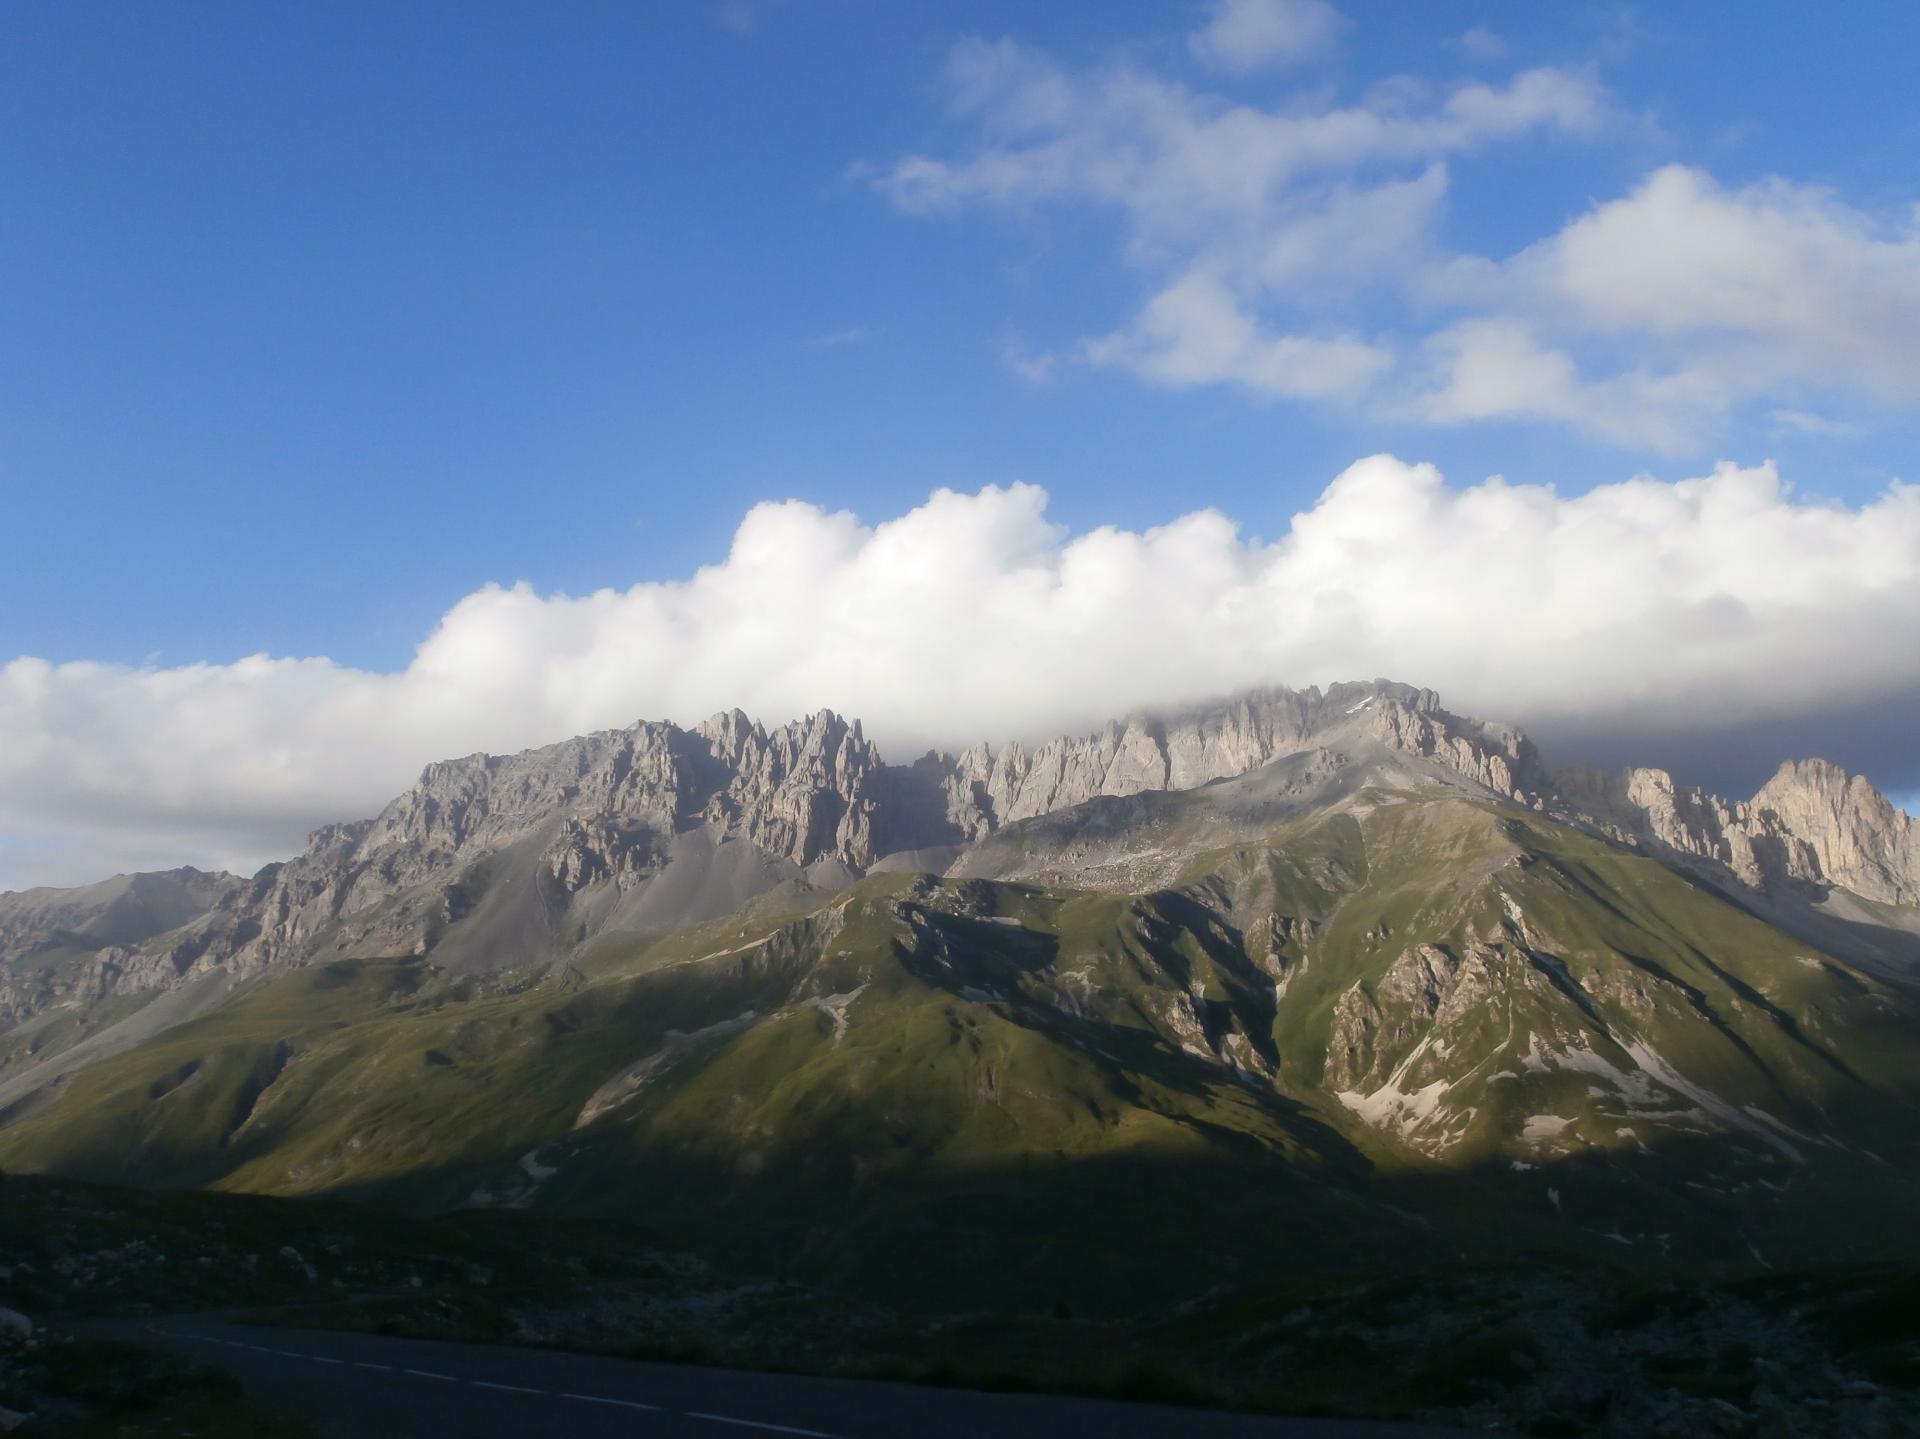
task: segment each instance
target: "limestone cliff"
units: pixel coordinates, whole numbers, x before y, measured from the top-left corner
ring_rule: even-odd
[[[1564,806],[1616,832],[1684,860],[1722,869],[1741,883],[1763,891],[1795,886],[1837,886],[1869,900],[1898,905],[1920,905],[1920,843],[1913,819],[1895,808],[1870,782],[1822,759],[1787,762],[1750,801],[1730,801],[1697,788],[1679,786],[1665,770],[1636,767],[1611,776],[1574,768],[1559,774],[1558,792]]]
[[[478,754],[434,764],[376,817],[316,830],[302,854],[246,880],[193,873],[125,877],[85,889],[0,896],[0,1025],[16,1025],[41,1009],[174,985],[215,970],[234,977],[321,957],[426,954],[481,969],[554,959],[601,932],[656,932],[725,913],[787,879],[835,885],[888,859],[896,869],[960,866],[999,830],[1106,798],[1191,790],[1304,755],[1315,775],[1363,772],[1436,777],[1503,800],[1578,817],[1685,865],[1708,868],[1758,889],[1832,885],[1889,905],[1920,905],[1920,848],[1912,823],[1864,780],[1818,760],[1786,765],[1750,802],[1734,802],[1678,785],[1662,770],[1549,775],[1520,731],[1448,713],[1432,691],[1377,680],[1301,690],[1268,687],[1204,706],[1112,722],[1090,735],[925,756],[910,765],[887,765],[858,725],[827,711],[769,730],[735,709],[689,729],[649,721],[508,756]]]
[[[980,744],[951,760],[930,756],[951,769],[946,784],[952,821],[967,840],[978,839],[1000,826],[1048,814],[1103,796],[1123,796],[1157,790],[1184,790],[1249,772],[1281,758],[1350,741],[1373,741],[1405,754],[1431,758],[1508,799],[1530,803],[1543,777],[1533,746],[1515,729],[1462,718],[1442,710],[1435,692],[1379,681],[1332,686],[1328,691],[1269,688],[1164,717],[1144,716],[1110,724],[1090,736],[1052,739],[1031,752],[1012,742],[995,753]]]

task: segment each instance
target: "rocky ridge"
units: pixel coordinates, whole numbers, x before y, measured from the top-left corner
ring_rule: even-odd
[[[1544,777],[1532,745],[1518,730],[1459,717],[1443,710],[1434,691],[1378,681],[1299,691],[1277,688],[1253,691],[1230,700],[1165,716],[1137,716],[1081,738],[1058,737],[1029,752],[1016,741],[993,753],[982,743],[953,758],[932,754],[919,764],[938,774],[950,820],[967,840],[977,840],[1001,826],[1067,809],[1097,797],[1121,797],[1151,791],[1190,789],[1250,772],[1277,759],[1342,741],[1374,741],[1395,752],[1428,758],[1505,798],[1530,804]]]
[[[10,1027],[55,1005],[87,1006],[112,993],[134,993],[169,987],[206,947],[201,932],[153,950],[147,942],[193,923],[249,893],[248,882],[233,875],[207,873],[187,867],[171,871],[124,875],[78,888],[40,888],[0,894],[0,1028]]]
[[[860,727],[827,710],[770,730],[735,709],[689,729],[649,721],[508,756],[479,754],[433,764],[377,817],[316,830],[302,854],[243,881],[230,876],[136,876],[81,890],[0,896],[0,1020],[13,1025],[50,1006],[173,986],[214,970],[240,977],[319,956],[428,953],[480,910],[520,962],[605,929],[657,929],[723,912],[786,878],[836,886],[896,855],[915,868],[944,869],[999,830],[1101,799],[1198,788],[1301,755],[1334,772],[1361,753],[1387,753],[1425,773],[1530,808],[1555,810],[1683,864],[1722,873],[1757,889],[1839,885],[1867,899],[1899,905],[1920,903],[1920,846],[1913,825],[1866,781],[1819,760],[1789,764],[1751,801],[1740,803],[1679,786],[1662,770],[1549,773],[1522,732],[1448,713],[1432,691],[1380,680],[1301,690],[1270,688],[1164,715],[1139,715],[1084,736],[928,754],[908,765],[888,765]],[[65,907],[90,917],[83,958],[52,975],[25,962],[75,931]],[[658,901],[670,890],[706,897]]]
[[[1770,892],[1795,888],[1816,891],[1835,886],[1871,901],[1898,906],[1920,905],[1920,837],[1913,819],[1899,810],[1867,780],[1824,760],[1787,761],[1750,801],[1730,801],[1695,787],[1679,786],[1666,770],[1635,767],[1613,775],[1577,768],[1560,772],[1555,789],[1562,804],[1615,836],[1650,846],[1689,866],[1716,870],[1755,890]]]

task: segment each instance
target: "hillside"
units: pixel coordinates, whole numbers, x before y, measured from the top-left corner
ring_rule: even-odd
[[[6,1256],[13,1291],[50,1305],[214,1305],[297,1297],[303,1321],[799,1368],[1367,1415],[1409,1414],[1536,1432],[1739,1432],[1726,1406],[1813,1432],[1839,1415],[1884,1429],[1912,1409],[1912,1324],[1898,1317],[1920,1198],[1920,946],[1912,822],[1857,776],[1797,761],[1744,803],[1689,790],[1661,771],[1553,772],[1518,730],[1449,714],[1430,692],[1380,683],[1268,692],[1050,742],[887,763],[857,725],[826,712],[771,731],[731,713],[691,730],[646,723],[515,755],[439,762],[376,817],[319,830],[301,855],[247,879],[182,871],[0,898],[0,1162],[18,1218]]]
[[[602,932],[564,963],[481,974],[418,957],[336,960],[260,976],[211,1012],[74,1075],[57,1101],[0,1129],[0,1165],[149,1185],[363,1198],[423,1211],[504,1205],[640,1222],[684,1245],[897,1298],[903,1286],[954,1300],[1066,1294],[1093,1306],[1187,1292],[1248,1272],[1382,1261],[1409,1247],[1486,1257],[1538,1249],[1688,1263],[1804,1263],[1911,1250],[1916,991],[1910,981],[1810,949],[1652,858],[1380,753],[1331,770],[1285,762],[1197,790],[1105,798],[1005,828],[952,878],[886,873],[831,889],[794,877],[729,919],[656,936]],[[1249,1243],[1252,1234],[1317,1236],[1305,1246]]]

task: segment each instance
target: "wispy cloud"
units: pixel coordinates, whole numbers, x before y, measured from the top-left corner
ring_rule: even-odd
[[[810,336],[806,343],[812,348],[827,349],[867,343],[878,337],[878,330],[866,325],[855,325]]]
[[[1496,163],[1501,147],[1549,140],[1593,146],[1640,129],[1617,112],[1594,74],[1580,67],[1536,67],[1447,87],[1382,85],[1354,103],[1307,85],[1264,106],[1230,98],[1130,60],[1077,68],[1010,39],[956,45],[945,75],[951,113],[973,136],[951,153],[909,153],[863,174],[902,212],[929,217],[967,207],[1094,207],[1120,216],[1122,255],[1142,279],[1137,311],[1104,333],[1058,338],[1048,351],[1051,372],[1075,365],[1122,370],[1158,386],[1231,385],[1257,397],[1362,403],[1384,416],[1446,425],[1511,419],[1561,424],[1630,449],[1686,454],[1702,449],[1742,405],[1786,416],[1816,415],[1835,395],[1890,406],[1920,402],[1920,214],[1873,215],[1820,188],[1780,179],[1730,188],[1700,167],[1670,163],[1507,255],[1450,249],[1445,228],[1455,166]],[[1190,40],[1197,54],[1309,61],[1339,30],[1327,6],[1220,4]],[[1482,63],[1496,62],[1499,38],[1476,28],[1458,43]]]
[[[1859,427],[1851,423],[1833,419],[1806,411],[1791,409],[1775,409],[1770,416],[1776,433],[1815,437],[1838,438],[1849,438],[1859,434]]]
[[[721,0],[714,10],[715,17],[721,26],[734,34],[746,37],[757,33],[765,16],[786,0]]]
[[[1350,398],[1366,392],[1394,367],[1388,344],[1353,327],[1289,313],[1384,284],[1403,284],[1409,263],[1426,255],[1449,182],[1444,159],[1537,133],[1591,134],[1605,121],[1605,98],[1591,78],[1574,71],[1531,69],[1498,84],[1468,83],[1426,102],[1383,95],[1361,105],[1264,109],[1225,101],[1129,64],[1077,72],[1018,42],[972,40],[953,49],[946,81],[954,115],[977,126],[983,144],[958,159],[915,154],[862,172],[900,209],[926,215],[971,205],[1089,204],[1116,210],[1125,218],[1127,254],[1155,283],[1133,320],[1107,334],[1081,338],[1050,355],[1049,373],[1064,363],[1125,370],[1160,385],[1233,384],[1259,396]],[[1252,12],[1222,6],[1194,43],[1214,44],[1219,24],[1250,25]]]
[[[1477,25],[1460,34],[1454,42],[1454,47],[1471,62],[1490,63],[1503,59],[1507,56],[1509,47],[1502,37],[1487,27]]]
[[[1346,25],[1344,17],[1325,0],[1215,0],[1208,23],[1190,37],[1189,47],[1197,59],[1230,72],[1243,73],[1267,67],[1293,64],[1331,49]]]

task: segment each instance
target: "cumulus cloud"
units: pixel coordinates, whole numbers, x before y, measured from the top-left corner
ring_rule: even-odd
[[[1542,216],[1538,236],[1507,254],[1471,254],[1448,247],[1443,233],[1453,168],[1525,140],[1558,137],[1595,145],[1631,128],[1585,69],[1547,66],[1445,88],[1403,77],[1346,104],[1307,84],[1265,105],[1248,104],[1128,62],[1075,69],[1011,40],[959,44],[948,61],[948,102],[975,139],[952,155],[912,154],[870,172],[875,185],[901,210],[925,216],[964,207],[1094,206],[1122,217],[1122,255],[1143,277],[1139,311],[1106,334],[1067,340],[1046,357],[1054,370],[1077,364],[1127,372],[1154,384],[1235,386],[1257,396],[1364,404],[1380,415],[1450,425],[1492,420],[1549,421],[1627,448],[1673,454],[1699,452],[1742,406],[1813,415],[1836,398],[1896,407],[1920,402],[1920,210],[1875,215],[1824,189],[1778,178],[1730,189],[1699,167],[1669,163],[1582,214]],[[1325,35],[1325,6],[1222,3],[1190,48],[1230,69],[1267,58],[1307,59],[1317,47],[1285,36]],[[1491,37],[1474,30],[1463,43],[1484,63],[1499,59]]]
[[[1743,401],[1781,395],[1853,393],[1891,404],[1920,402],[1920,216],[1889,224],[1845,205],[1826,190],[1778,180],[1729,191],[1703,171],[1673,164],[1657,170],[1626,196],[1597,205],[1553,235],[1494,267],[1460,266],[1456,275],[1498,314],[1459,322],[1428,339],[1431,377],[1410,408],[1437,422],[1509,417],[1558,420],[1618,443],[1674,452],[1695,447]],[[1852,430],[1792,404],[1771,409],[1776,426],[1807,435],[1843,436]],[[1652,357],[1593,376],[1574,350]]]
[[[1542,727],[1567,758],[1602,739],[1636,760],[1672,761],[1687,744],[1706,757],[1739,725],[1755,763],[1832,748],[1894,788],[1920,785],[1910,738],[1920,714],[1920,656],[1909,636],[1920,601],[1920,488],[1897,485],[1858,509],[1796,499],[1770,466],[1734,467],[1675,483],[1641,477],[1574,496],[1497,478],[1453,488],[1432,468],[1378,455],[1349,467],[1274,541],[1251,540],[1224,514],[1202,509],[1140,532],[1107,527],[1072,535],[1048,519],[1044,491],[1029,485],[935,494],[909,513],[875,524],[798,502],[758,505],[743,518],[726,557],[687,578],[571,597],[490,585],[455,604],[401,672],[376,674],[317,659],[267,658],[160,669],[16,659],[0,670],[0,883],[82,879],[116,868],[185,862],[243,867],[292,851],[312,824],[373,813],[431,760],[481,749],[504,752],[647,717],[690,723],[734,705],[773,723],[825,705],[862,718],[889,754],[1086,729],[1112,715],[1273,682],[1301,685],[1382,674],[1436,687],[1454,707]]]

